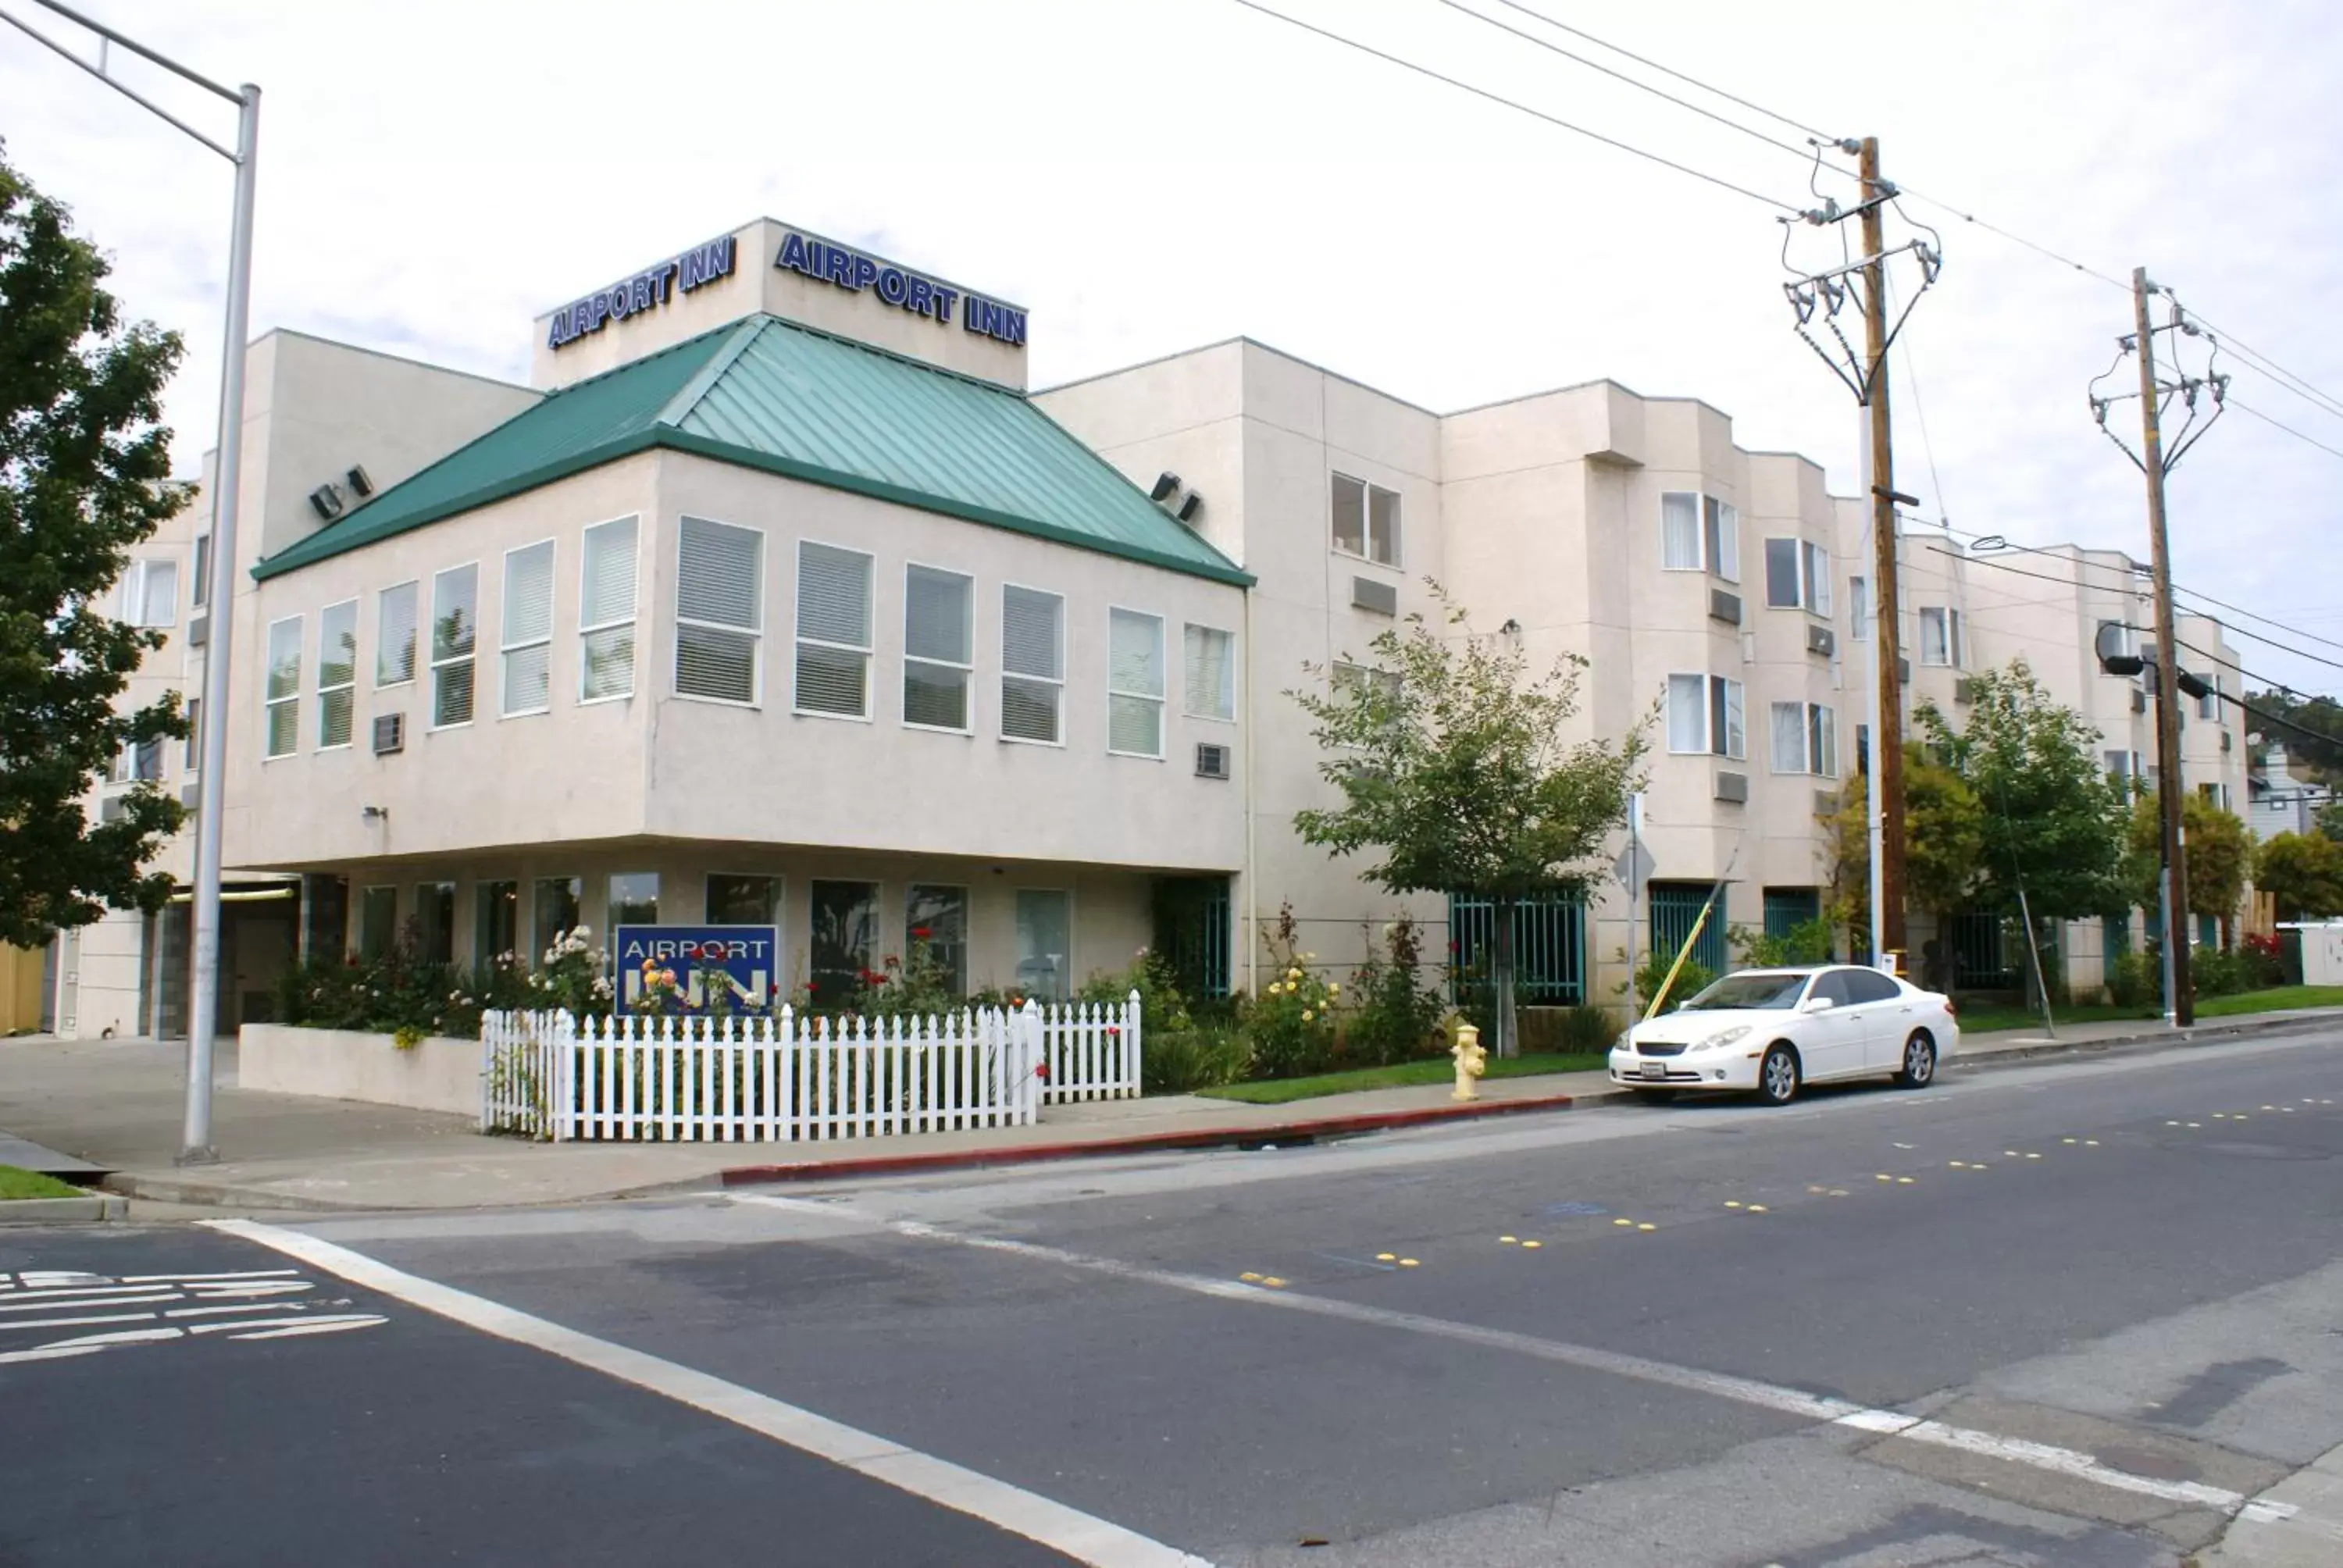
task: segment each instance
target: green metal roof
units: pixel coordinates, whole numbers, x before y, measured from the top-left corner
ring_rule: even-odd
[[[274,577],[654,447],[680,450],[1232,584],[1249,585],[1253,578],[1172,518],[1020,393],[774,317],[761,315],[730,324],[558,391],[252,569],[256,579]]]

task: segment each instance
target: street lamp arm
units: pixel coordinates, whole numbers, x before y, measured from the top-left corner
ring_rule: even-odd
[[[231,103],[242,104],[241,94],[82,14],[55,0],[35,0],[39,5],[201,87]]]
[[[237,152],[197,129],[108,74],[101,65],[91,64],[60,43],[8,12],[0,10],[0,18],[234,164],[237,159]],[[175,63],[50,0],[35,1],[153,61],[241,106],[243,97]]]

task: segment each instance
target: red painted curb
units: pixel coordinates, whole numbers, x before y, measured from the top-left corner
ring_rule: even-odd
[[[1031,1163],[1092,1156],[1188,1151],[1373,1131],[1441,1122],[1572,1108],[1576,1097],[1564,1095],[1310,1120],[1245,1127],[1228,1127],[1051,1144],[739,1167],[720,1172],[723,1186],[875,1176]]]

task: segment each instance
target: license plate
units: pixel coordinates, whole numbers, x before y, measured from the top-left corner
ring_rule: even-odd
[[[1642,1078],[1649,1080],[1663,1080],[1666,1078],[1668,1070],[1665,1063],[1655,1061],[1646,1061],[1640,1064],[1640,1071]]]

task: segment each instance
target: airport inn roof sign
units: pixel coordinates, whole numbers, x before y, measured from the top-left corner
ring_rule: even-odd
[[[548,329],[548,346],[556,350],[602,329],[606,325],[664,307],[678,292],[688,293],[730,275],[735,267],[737,241],[729,235],[679,254],[553,312]]]

